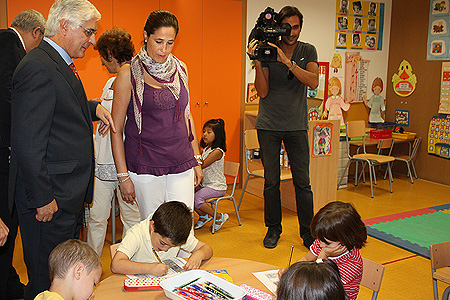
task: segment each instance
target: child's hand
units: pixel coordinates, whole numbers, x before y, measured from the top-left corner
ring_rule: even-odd
[[[346,247],[340,243],[334,246],[328,245],[322,248],[322,249],[318,257],[324,259],[330,257],[336,257],[348,251]]]
[[[194,252],[189,258],[187,261],[187,262],[184,267],[184,270],[188,270],[197,269],[200,267],[202,260],[201,258],[197,258],[197,254],[196,256]]]
[[[170,267],[169,265],[162,263],[155,263],[157,264],[153,264],[152,274],[157,276],[161,276],[166,275]]]

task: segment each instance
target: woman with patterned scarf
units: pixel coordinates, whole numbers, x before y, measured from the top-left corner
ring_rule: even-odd
[[[179,27],[177,19],[172,13],[165,11],[154,11],[148,16],[144,29],[144,45],[131,61],[120,69],[116,81],[112,113],[116,128],[116,133],[111,133],[112,148],[121,194],[124,200],[131,202],[137,201],[142,221],[154,212],[162,202],[175,200],[184,202],[189,208],[193,209],[194,189],[202,180],[202,171],[196,159],[201,159],[194,123],[189,108],[189,91],[186,65],[171,53]]]

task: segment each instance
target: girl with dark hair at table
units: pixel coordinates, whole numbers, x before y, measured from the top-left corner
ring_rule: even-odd
[[[344,300],[348,299],[344,289],[344,287],[339,274],[339,270],[336,264],[330,260],[327,259],[310,262],[297,262],[290,266],[282,275],[277,290],[277,300]]]

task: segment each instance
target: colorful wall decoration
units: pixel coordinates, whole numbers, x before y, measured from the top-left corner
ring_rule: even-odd
[[[349,49],[372,50],[382,50],[382,43],[384,20],[384,3],[369,1],[336,0],[336,12],[335,35],[335,49]]]
[[[428,140],[428,153],[450,159],[450,115],[439,114],[432,117],[429,127]]]
[[[450,60],[450,33],[448,27],[450,21],[449,0],[430,0],[429,25],[428,33],[427,50],[427,60]]]
[[[392,79],[393,87],[394,91],[397,95],[402,97],[406,97],[410,95],[414,92],[417,82],[417,78],[415,74],[413,74],[412,67],[408,61],[404,60],[400,64],[397,73],[393,74]]]

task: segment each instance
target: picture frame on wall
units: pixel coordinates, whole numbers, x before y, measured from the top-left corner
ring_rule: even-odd
[[[395,110],[395,121],[396,125],[399,125],[407,127],[409,126],[409,110]]]

